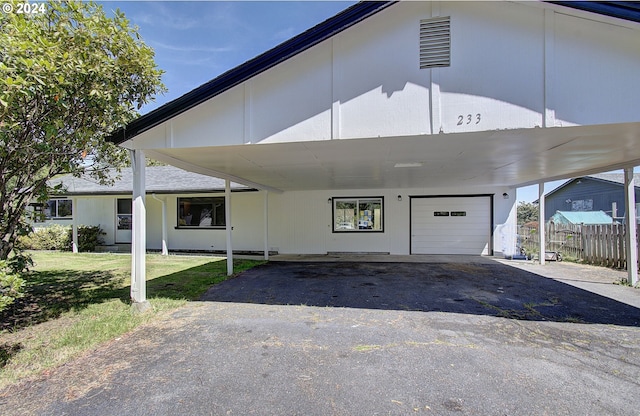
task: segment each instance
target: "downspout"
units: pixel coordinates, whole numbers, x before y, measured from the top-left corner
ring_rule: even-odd
[[[162,256],[168,256],[167,231],[167,224],[166,219],[167,213],[166,200],[158,198],[155,193],[152,193],[151,196],[162,204]]]

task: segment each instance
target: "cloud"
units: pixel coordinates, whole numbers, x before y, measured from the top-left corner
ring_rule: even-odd
[[[151,47],[181,52],[190,53],[196,52],[197,53],[214,53],[229,52],[235,49],[231,47],[216,47],[202,46],[192,45],[186,46],[169,44],[156,41],[150,41],[149,43]]]

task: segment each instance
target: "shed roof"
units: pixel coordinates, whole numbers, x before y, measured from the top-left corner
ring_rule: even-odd
[[[198,193],[219,192],[225,190],[225,180],[195,173],[186,171],[172,166],[151,166],[145,168],[146,174],[145,179],[147,193],[160,193],[164,194],[179,193]],[[65,175],[49,180],[49,186],[63,185],[61,195],[101,195],[130,194],[133,189],[133,174],[132,169],[123,169],[113,186],[102,185],[88,175],[77,177],[70,175]],[[231,183],[232,190],[249,190],[251,189],[241,184]],[[116,178],[117,174],[114,169],[109,175]]]
[[[568,222],[572,224],[613,224],[613,219],[609,215],[602,211],[556,211],[556,212],[551,219],[557,222],[566,222],[557,217],[563,217]]]

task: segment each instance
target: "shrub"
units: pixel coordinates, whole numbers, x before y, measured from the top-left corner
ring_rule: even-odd
[[[23,296],[23,292],[25,281],[16,274],[11,274],[5,261],[0,261],[0,311],[4,310],[7,307],[16,299]]]
[[[71,230],[70,227],[66,227],[58,224],[54,224],[49,226],[36,228],[28,235],[20,237],[19,243],[20,248],[34,250],[70,250],[70,246],[68,236]]]
[[[86,226],[82,225],[78,227],[78,252],[86,252],[95,251],[96,246],[104,244],[104,239],[101,237],[106,234],[99,225],[95,226]],[[71,247],[72,235],[71,229],[68,234],[69,243],[69,247]]]
[[[56,224],[45,227],[35,228],[34,231],[26,236],[20,237],[19,246],[21,249],[32,250],[51,250],[70,251],[72,248],[73,234],[72,227],[67,227]],[[95,226],[90,226],[80,225],[78,228],[78,251],[83,252],[95,251],[96,246],[104,244],[104,239],[101,237],[106,234],[99,225]]]

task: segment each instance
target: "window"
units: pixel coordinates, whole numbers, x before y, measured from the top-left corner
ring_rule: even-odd
[[[68,199],[56,199],[50,200],[44,204],[42,211],[45,219],[71,219],[73,213],[72,200]]]
[[[571,201],[571,206],[572,204],[571,210],[574,211],[592,211],[593,209],[593,200],[591,199],[587,199],[585,200],[577,200]]]
[[[225,201],[224,197],[191,197],[189,198],[178,198],[178,228],[218,228],[225,227]]]
[[[365,198],[333,198],[333,232],[383,232],[383,197],[367,197]]]
[[[117,230],[132,230],[132,199],[128,198],[126,199],[117,199]]]

